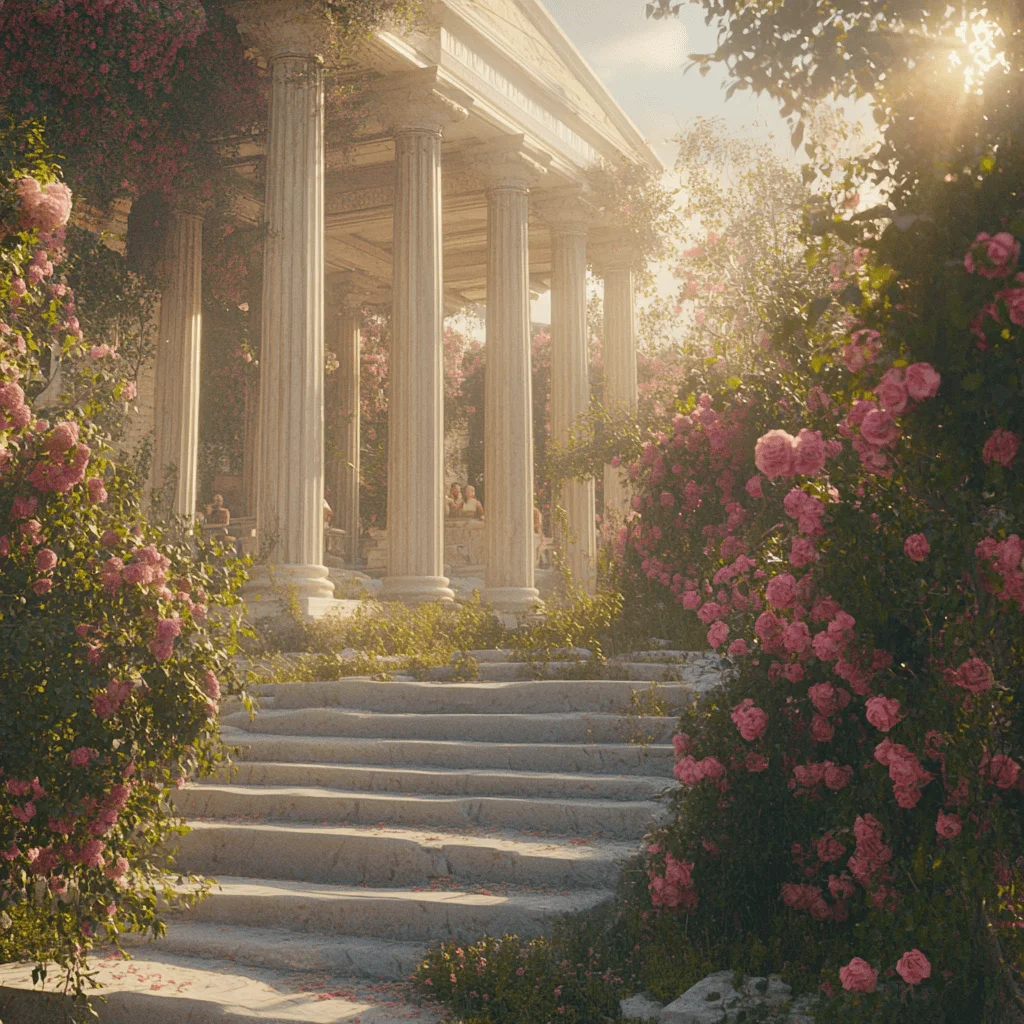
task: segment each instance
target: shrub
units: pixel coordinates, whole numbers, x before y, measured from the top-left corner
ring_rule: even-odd
[[[883,239],[876,262],[857,257],[844,335],[822,334],[805,367],[778,378],[786,392],[751,400],[741,385],[727,410],[704,395],[646,448],[637,468],[636,514],[620,538],[626,560],[707,629],[707,642],[735,657],[737,676],[710,705],[693,710],[676,737],[674,823],[655,835],[648,849],[650,899],[661,914],[689,916],[697,930],[794,937],[786,957],[802,961],[804,981],[835,997],[820,1020],[997,1020],[1017,1001],[1024,959],[1024,885],[1022,655],[1024,481],[1017,451],[1023,424],[1020,400],[1023,275],[1017,276],[1019,241],[1006,231],[978,234],[958,266],[919,260],[915,279],[901,283],[881,260],[900,240]]]
[[[129,931],[162,930],[157,899],[172,904],[195,897],[196,884],[177,896],[163,844],[181,827],[168,802],[170,789],[191,771],[208,772],[223,758],[216,723],[217,697],[232,681],[231,657],[238,649],[230,610],[241,575],[239,563],[222,559],[198,538],[148,525],[139,506],[140,484],[115,464],[99,422],[125,393],[115,348],[89,345],[76,318],[75,298],[64,279],[64,227],[72,202],[34,128],[9,125],[0,131],[0,769],[0,925],[18,921],[18,951],[40,963],[53,959],[82,992],[86,954],[93,943]],[[56,351],[71,372],[81,404],[71,408],[63,395],[50,396],[47,421],[31,409],[54,369]]]

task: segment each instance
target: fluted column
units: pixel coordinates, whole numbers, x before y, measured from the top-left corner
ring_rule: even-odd
[[[164,502],[178,515],[192,517],[196,514],[202,317],[202,215],[177,211],[170,216],[164,252],[163,272],[166,280],[160,307],[160,330],[156,352],[154,442],[152,479],[156,488],[162,489]]]
[[[443,313],[441,174],[441,144],[444,125],[467,116],[464,109],[430,88],[423,89],[421,77],[403,76],[401,86],[386,97],[385,103],[395,135],[396,180],[393,231],[392,332],[390,371],[388,492],[388,573],[382,584],[381,597],[413,604],[433,600],[451,601],[454,595],[444,574],[444,466]]]
[[[266,234],[263,271],[258,461],[257,525],[261,546],[269,550],[270,579],[294,592],[307,615],[320,613],[334,593],[323,564],[324,210],[323,72],[320,51],[325,39],[325,23],[285,2],[261,0],[232,8],[245,38],[261,48],[269,64],[270,100],[266,153]]]
[[[607,263],[604,269],[604,340],[605,400],[608,407],[635,412],[638,398],[637,387],[635,313],[635,290],[633,268],[628,258],[622,257]],[[618,467],[605,466],[603,485],[605,519],[611,514],[621,518],[627,512],[630,494]]]
[[[535,562],[533,520],[534,498],[529,266],[529,181],[542,170],[519,153],[508,152],[489,157],[481,169],[488,179],[486,356],[485,377],[484,473],[487,491],[485,599],[501,612],[524,613],[540,604],[534,581]]]
[[[338,506],[334,519],[346,533],[346,561],[352,566],[358,558],[360,522],[360,459],[361,427],[360,418],[361,318],[362,306],[359,295],[351,293],[343,297],[337,316],[337,348],[339,383],[338,393],[339,407],[339,444],[337,472],[335,482]]]
[[[582,215],[568,200],[560,213],[551,217],[552,261],[551,296],[551,437],[558,442],[565,442],[578,417],[588,411],[590,396],[586,315],[587,227]],[[595,488],[593,479],[566,481],[561,487],[558,502],[565,510],[568,522],[568,532],[560,538],[567,564],[576,583],[592,590],[596,582]]]

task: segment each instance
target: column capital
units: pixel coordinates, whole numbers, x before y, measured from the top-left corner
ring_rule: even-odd
[[[574,187],[549,191],[536,199],[535,207],[539,217],[549,227],[553,234],[562,234],[587,235],[595,216],[597,208],[587,198],[581,188]]]
[[[380,305],[390,300],[390,290],[385,286],[355,271],[329,271],[325,276],[325,300],[329,309],[335,309],[347,315],[356,314],[364,307]]]
[[[473,102],[472,97],[453,84],[442,80],[438,66],[397,73],[387,78],[377,93],[377,117],[388,129],[395,133],[423,131],[439,134],[449,125],[460,122],[468,117],[468,108]]]
[[[330,25],[325,17],[316,14],[308,4],[297,4],[290,0],[243,0],[229,6],[228,11],[237,23],[240,35],[247,46],[258,49],[268,61],[284,57],[296,57],[321,60],[330,36]]]
[[[522,134],[518,134],[484,142],[467,151],[465,155],[468,167],[483,178],[489,191],[504,188],[528,190],[546,177],[550,157],[530,145]]]
[[[635,269],[637,261],[638,253],[637,247],[627,241],[621,243],[606,241],[591,248],[590,257],[597,273],[603,276],[618,271],[627,271]]]
[[[213,204],[211,200],[198,198],[191,196],[177,196],[171,201],[169,209],[171,215],[179,220],[192,220],[202,223]]]

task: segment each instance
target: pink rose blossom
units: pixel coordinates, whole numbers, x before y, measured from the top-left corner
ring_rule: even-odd
[[[83,768],[88,766],[90,762],[98,756],[98,752],[95,749],[86,747],[80,747],[71,751],[69,755],[69,760],[72,766],[78,768]]]
[[[784,430],[772,430],[759,438],[755,446],[755,465],[769,480],[779,477],[792,476],[794,471],[795,451],[795,439]]]
[[[868,722],[883,732],[889,732],[904,716],[899,714],[900,705],[898,700],[881,696],[876,696],[866,700],[866,715]]]
[[[801,653],[809,648],[811,640],[809,628],[805,622],[793,622],[786,626],[782,634],[783,645],[789,653]]]
[[[878,448],[886,447],[894,442],[900,435],[901,431],[890,413],[880,409],[872,409],[865,415],[861,426],[861,434],[868,443]]]
[[[709,644],[712,648],[717,649],[724,643],[728,636],[729,631],[729,627],[725,622],[718,620],[713,623],[708,631],[707,638]]]
[[[42,186],[34,177],[23,177],[16,184],[23,227],[30,229],[36,228],[43,234],[51,234],[66,224],[70,215],[72,204],[71,192],[67,185],[60,182],[52,182]]]
[[[905,410],[908,399],[908,392],[901,370],[894,368],[889,370],[882,376],[881,380],[874,390],[883,409],[893,414],[900,414]]]
[[[906,388],[910,398],[919,401],[934,397],[936,395],[941,382],[941,375],[927,362],[918,362],[907,367],[905,375]]]
[[[1001,789],[1010,789],[1016,784],[1021,772],[1021,765],[1006,755],[998,754],[991,757],[990,761],[983,763],[979,771],[982,776]]]
[[[918,562],[923,562],[930,552],[930,547],[926,537],[923,533],[917,533],[908,536],[904,542],[903,549],[906,556],[912,560]]]
[[[212,671],[207,671],[203,678],[202,687],[205,694],[212,700],[218,700],[221,693],[219,681],[216,676]]]
[[[765,591],[765,595],[769,603],[776,608],[786,608],[792,605],[796,597],[796,580],[791,574],[785,573],[774,577],[768,584]]]
[[[983,460],[987,465],[996,462],[1004,466],[1008,466],[1015,460],[1020,444],[1020,437],[1012,432],[998,427],[990,436],[983,446],[982,455]]]
[[[33,592],[38,596],[43,596],[51,592],[53,586],[52,581],[48,578],[36,579],[32,585]]]
[[[820,860],[825,863],[830,863],[836,861],[845,854],[846,848],[832,834],[827,834],[818,840],[815,845],[817,855]]]
[[[809,699],[819,713],[827,718],[832,716],[847,706],[851,700],[849,692],[841,687],[837,687],[830,683],[825,682],[812,685],[808,690]]]
[[[991,278],[1006,277],[1012,273],[1019,257],[1020,247],[1013,235],[1008,232],[1000,232],[993,236],[982,231],[965,254],[964,265],[968,272]]]
[[[863,958],[855,957],[845,966],[839,969],[840,980],[844,989],[850,991],[870,993],[875,991],[878,975],[878,971],[873,968]]]
[[[962,832],[962,825],[960,817],[955,814],[948,814],[939,812],[936,824],[936,831],[939,836],[945,839],[951,839],[957,837]]]
[[[788,560],[790,564],[796,568],[801,568],[818,560],[819,556],[813,541],[806,537],[794,537],[791,542],[791,546]]]
[[[853,775],[853,770],[851,766],[839,766],[826,761],[826,765],[823,775],[823,780],[827,788],[834,791],[840,791],[848,785]]]
[[[896,971],[908,985],[915,986],[930,976],[932,972],[931,964],[925,955],[919,950],[915,948],[908,951],[899,959],[896,965]]]
[[[737,639],[730,643],[727,652],[731,656],[738,657],[750,654],[749,648],[745,640],[741,639]]]
[[[749,479],[745,485],[746,492],[750,497],[761,500],[764,496],[762,486],[762,477],[755,475]]]
[[[12,506],[12,515],[16,518],[29,518],[33,516],[37,507],[38,501],[35,496],[19,496],[14,499]]]
[[[92,477],[86,480],[86,484],[90,502],[93,504],[102,504],[106,502],[108,495],[102,479],[98,477]]]
[[[976,657],[968,660],[961,664],[956,671],[954,681],[957,685],[974,694],[979,694],[992,688],[994,681],[992,671],[984,660]]]
[[[825,446],[820,431],[813,431],[801,429],[795,441],[795,452],[793,466],[795,474],[806,475],[814,475],[818,473],[824,468],[826,457]]]
[[[36,554],[35,563],[36,569],[41,572],[46,572],[52,570],[57,564],[58,559],[56,553],[52,550],[48,548],[40,548]]]
[[[829,720],[819,714],[815,714],[812,719],[810,731],[812,739],[816,742],[823,743],[829,742],[833,739],[835,731]]]
[[[763,710],[755,706],[752,699],[747,698],[733,709],[731,717],[743,739],[751,743],[759,738],[766,732],[768,721],[768,714]]]
[[[751,751],[747,753],[745,760],[745,766],[748,772],[753,773],[759,773],[767,769],[769,765],[768,758],[760,752]]]

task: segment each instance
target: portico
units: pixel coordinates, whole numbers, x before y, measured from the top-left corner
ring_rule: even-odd
[[[370,294],[391,308],[387,573],[381,597],[412,603],[453,598],[444,571],[444,411],[442,328],[444,314],[471,304],[486,305],[485,475],[487,484],[486,598],[500,611],[523,613],[538,604],[533,567],[533,456],[529,313],[531,293],[552,290],[552,431],[562,437],[587,405],[586,272],[599,239],[604,252],[615,226],[596,227],[583,187],[584,169],[602,159],[658,164],[644,141],[537,0],[446,0],[428,5],[426,15],[408,32],[379,32],[359,48],[345,74],[360,88],[361,115],[343,140],[336,141],[324,97],[325,26],[291,0],[247,0],[230,8],[245,41],[267,68],[271,114],[264,148],[243,150],[232,163],[229,187],[266,225],[260,331],[262,344],[255,468],[256,521],[261,547],[269,552],[268,576],[293,588],[306,615],[330,610],[333,593],[323,561],[325,326],[343,378],[331,396],[350,425],[334,473],[336,523],[358,531],[358,310]],[[172,235],[167,258],[177,261],[166,298],[156,393],[181,408],[160,418],[160,448],[186,463],[174,504],[184,515],[195,512],[196,417],[189,409],[199,383],[185,372],[190,353],[198,350],[198,324],[188,305],[201,251],[193,216],[182,216]],[[635,404],[632,270],[622,259],[599,264],[606,276],[606,364],[614,400]],[[560,497],[569,520],[562,539],[573,574],[581,583],[593,581],[596,543],[593,483],[571,482]],[[616,478],[605,480],[606,508],[625,504]]]

